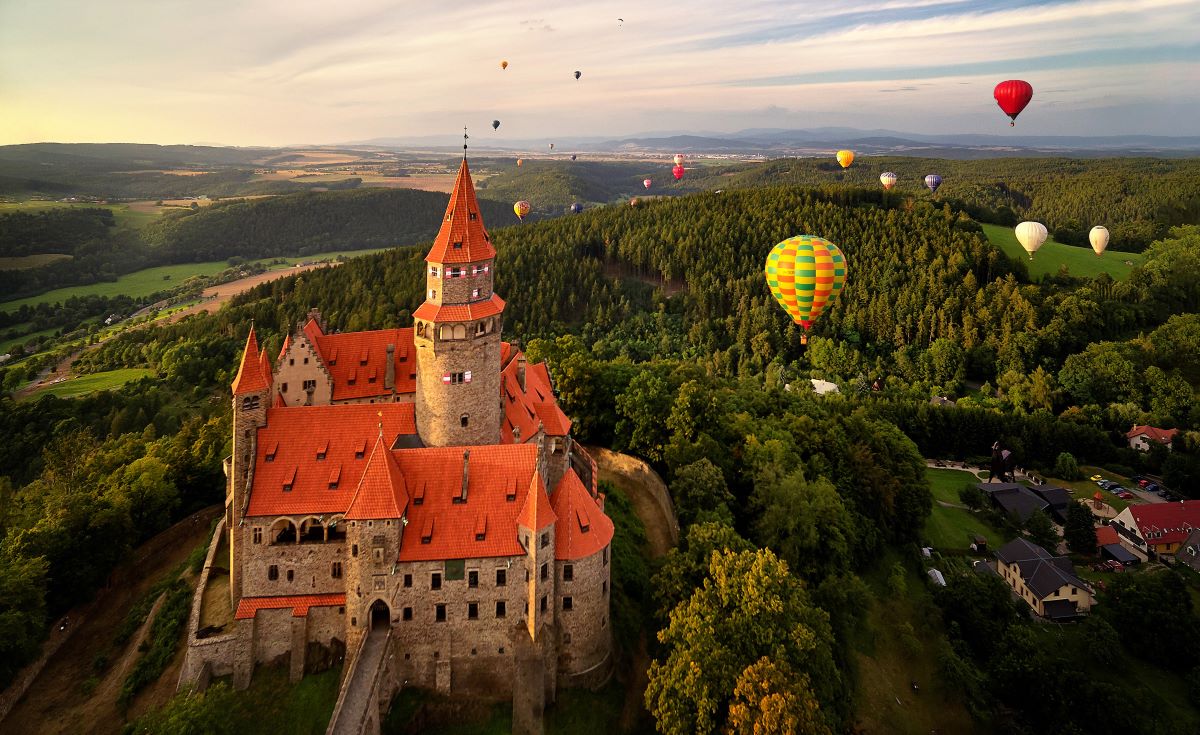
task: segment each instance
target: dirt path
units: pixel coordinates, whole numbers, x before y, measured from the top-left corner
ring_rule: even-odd
[[[678,543],[679,529],[665,484],[659,475],[642,460],[599,447],[586,447],[596,462],[602,480],[611,482],[623,491],[630,500],[636,513],[645,526],[650,556],[656,558],[663,556]],[[642,700],[648,682],[649,657],[647,632],[643,631],[632,658],[621,719],[621,732],[631,732],[640,720],[647,717]]]
[[[126,720],[116,706],[116,697],[128,668],[135,659],[138,642],[145,633],[141,631],[119,650],[109,651],[116,632],[131,608],[155,583],[185,560],[193,549],[207,539],[213,521],[220,514],[221,506],[212,506],[183,520],[139,547],[130,559],[112,574],[112,587],[99,593],[93,614],[81,618],[74,610],[68,615],[78,629],[49,661],[26,695],[0,724],[0,732],[28,735],[62,735],[78,733],[117,733]],[[169,669],[159,680],[135,699],[131,714],[161,705],[173,695],[181,658],[178,652]],[[101,653],[109,654],[110,662],[89,694],[85,693],[85,683],[93,674],[93,661]]]

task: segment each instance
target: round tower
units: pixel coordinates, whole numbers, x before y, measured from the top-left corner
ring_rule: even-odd
[[[504,301],[493,292],[495,251],[482,220],[465,157],[439,232],[426,259],[426,300],[414,313],[414,341],[417,363],[415,406],[417,430],[425,446],[477,445],[498,443],[501,423],[500,382],[501,333]]]

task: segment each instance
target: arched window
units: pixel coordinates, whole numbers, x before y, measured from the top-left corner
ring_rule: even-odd
[[[448,340],[453,339],[453,327],[447,324],[443,324],[440,329],[440,338],[443,340]]]
[[[424,337],[425,333],[425,326],[423,322],[418,321],[416,324],[416,332],[418,337]]]
[[[481,321],[476,324],[475,332],[476,336],[484,335],[487,331],[487,324],[485,321]]]
[[[302,521],[300,528],[300,543],[323,543],[325,540],[325,532],[323,524],[318,520],[314,518],[309,518]]]
[[[466,428],[469,424],[469,414],[463,414],[460,418],[461,427]]]
[[[297,529],[294,523],[288,518],[280,518],[272,524],[268,538],[270,544],[292,543],[296,543],[297,539]]]
[[[467,335],[465,325],[459,324],[454,325],[453,332],[453,339],[465,339]]]

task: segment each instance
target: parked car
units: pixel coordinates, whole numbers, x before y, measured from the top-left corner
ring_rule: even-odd
[[[1142,481],[1146,479],[1146,477],[1142,475],[1138,474],[1131,477],[1130,480],[1133,482],[1141,484]]]
[[[1100,487],[1106,490],[1112,491],[1116,488],[1122,487],[1117,482],[1110,480],[1106,480],[1098,483]]]
[[[1156,493],[1162,490],[1161,486],[1153,482],[1151,482],[1143,487],[1146,492]]]
[[[1092,476],[1089,479],[1094,482],[1098,482],[1105,479],[1102,475],[1097,474]]]
[[[1116,493],[1117,497],[1118,497],[1124,500],[1132,500],[1137,497],[1131,492],[1127,490],[1123,490],[1120,492]]]
[[[1137,481],[1138,486],[1144,488],[1149,484],[1150,484],[1150,480],[1144,478]]]

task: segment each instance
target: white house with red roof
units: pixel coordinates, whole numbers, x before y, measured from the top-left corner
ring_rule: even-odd
[[[384,702],[403,683],[447,692],[494,696],[541,690],[552,701],[558,682],[589,683],[606,679],[612,660],[609,623],[611,519],[606,515],[594,462],[570,437],[571,422],[558,405],[549,371],[500,338],[505,302],[492,291],[496,255],[482,221],[465,157],[441,227],[427,258],[425,302],[414,312],[414,326],[350,333],[331,331],[315,310],[293,330],[272,362],[251,327],[234,384],[233,454],[227,461],[226,514],[220,530],[228,542],[232,625],[200,638],[196,612],[181,686],[208,675],[233,674],[236,686],[247,686],[255,666],[285,660],[295,680],[319,661],[347,657],[345,688],[370,661],[373,696]]]
[[[1200,529],[1200,499],[1176,502],[1130,505],[1109,523],[1126,541],[1144,551],[1170,556],[1176,553],[1193,530]]]
[[[1175,437],[1178,433],[1178,429],[1161,429],[1147,425],[1133,425],[1132,429],[1125,434],[1131,448],[1148,452],[1153,443],[1165,445],[1169,450]]]

